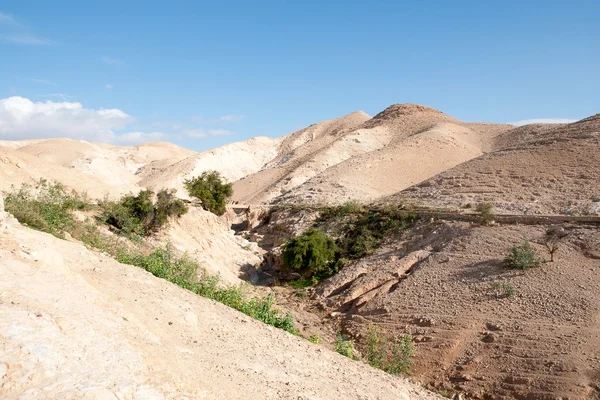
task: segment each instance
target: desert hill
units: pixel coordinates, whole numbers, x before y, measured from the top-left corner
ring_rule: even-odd
[[[0,397],[7,399],[72,398],[104,399],[133,398],[290,399],[344,398],[352,399],[433,399],[438,397],[408,382],[349,359],[280,330],[265,325],[222,305],[195,295],[136,267],[120,264],[109,257],[89,250],[79,243],[72,243],[22,227],[9,215],[0,210],[0,258],[3,278],[0,283],[0,343],[3,350],[0,365]]]
[[[261,170],[265,164],[277,156],[279,147],[283,138],[273,139],[266,137],[256,137],[243,142],[231,143],[209,151],[193,154],[181,159],[167,158],[148,163],[138,171],[139,185],[144,187],[156,189],[167,188],[176,188],[180,197],[187,198],[188,194],[184,188],[184,180],[200,175],[203,172],[209,170],[218,170],[227,181],[234,181]]]
[[[484,202],[493,203],[498,213],[553,214],[600,214],[600,171],[597,167],[600,162],[600,115],[596,115],[574,123],[557,125],[533,125],[517,128],[500,135],[496,140],[496,151],[481,156],[442,173],[424,182],[392,196],[390,202],[406,201],[429,205],[459,208]]]
[[[92,198],[100,198],[107,194],[110,198],[118,197],[130,191],[136,192],[142,187],[137,184],[139,177],[135,176],[139,168],[149,163],[163,159],[178,159],[188,156],[194,152],[169,143],[149,143],[133,147],[112,145],[63,138],[57,139],[15,141],[0,141],[0,152],[3,164],[0,188],[6,190],[12,185],[19,186],[33,179],[44,178],[60,182],[80,192],[86,191]]]
[[[508,125],[480,124],[465,124],[437,110],[424,106],[409,104],[397,104],[389,107],[371,119],[364,114],[353,113],[336,121],[336,125],[321,125],[326,131],[287,153],[282,152],[278,158],[267,164],[263,170],[234,183],[235,200],[244,204],[256,204],[273,202],[316,203],[341,203],[348,200],[369,201],[413,185],[449,168],[480,155],[491,147],[491,139],[512,127]]]

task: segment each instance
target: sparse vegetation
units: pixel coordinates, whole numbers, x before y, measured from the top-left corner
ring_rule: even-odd
[[[285,244],[283,250],[283,257],[286,268],[299,272],[305,280],[313,278],[319,280],[330,276],[337,272],[335,263],[337,247],[333,239],[321,231],[316,229],[310,229],[298,237],[292,239]]]
[[[494,292],[496,298],[504,298],[514,296],[515,292],[514,288],[510,282],[502,281],[495,281],[490,284],[490,286]]]
[[[109,202],[104,205],[104,210],[101,218],[103,222],[118,229],[123,233],[128,234],[135,234],[145,236],[157,231],[167,224],[170,217],[174,217],[178,218],[187,212],[187,206],[182,200],[175,198],[175,191],[163,189],[157,193],[155,203],[153,200],[154,193],[150,190],[145,190],[141,191],[136,195],[131,194],[124,196],[117,202]]]
[[[317,278],[314,276],[309,279],[301,279],[293,281],[288,282],[288,285],[293,288],[298,290],[307,288],[308,287],[315,285],[319,282]]]
[[[81,196],[74,191],[69,191],[60,183],[40,179],[29,184],[23,184],[18,191],[15,189],[5,197],[5,207],[7,211],[14,215],[20,223],[41,231],[49,233],[62,239],[66,229],[74,226],[72,211],[88,209],[90,205],[85,195]]]
[[[385,341],[380,330],[372,325],[369,329],[367,337],[367,360],[370,365],[376,368],[381,369],[391,374],[397,375],[401,373],[408,373],[412,364],[412,358],[414,355],[414,342],[411,335],[404,335],[396,337],[391,342]]]
[[[353,341],[341,334],[337,334],[335,345],[335,350],[340,354],[354,360],[358,359],[356,352]]]
[[[537,256],[536,252],[527,241],[521,245],[512,247],[504,261],[507,266],[512,269],[526,270],[532,268],[540,266],[541,260]]]
[[[482,220],[484,223],[488,223],[493,220],[494,216],[493,211],[493,204],[489,203],[485,202],[487,203],[481,203],[477,205],[476,210],[481,216]]]
[[[350,214],[357,214],[361,212],[362,208],[362,206],[356,201],[348,201],[338,207],[334,207],[332,210],[338,218],[339,217],[343,217]]]
[[[185,186],[191,196],[200,200],[202,204],[203,208],[217,215],[223,215],[226,210],[227,201],[233,194],[232,183],[225,183],[221,175],[218,171],[205,171],[199,176],[185,181]]]
[[[321,344],[322,342],[322,337],[319,335],[314,335],[312,336],[311,336],[307,339],[312,343],[317,344]]]

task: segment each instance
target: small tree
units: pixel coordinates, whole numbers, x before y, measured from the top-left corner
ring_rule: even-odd
[[[305,278],[310,278],[314,276],[320,279],[330,276],[336,272],[334,260],[336,255],[337,247],[333,239],[321,231],[315,229],[311,229],[301,235],[292,239],[284,245],[283,252],[284,263],[287,268],[298,271]]]
[[[185,181],[184,184],[190,195],[199,199],[202,203],[203,208],[217,215],[223,215],[226,210],[226,206],[228,199],[232,196],[233,192],[231,183],[225,183],[220,173],[214,170],[212,171],[205,171],[199,176]]]
[[[568,234],[561,228],[558,229],[552,228],[547,231],[543,242],[550,256],[550,262],[554,262],[554,254],[559,250],[559,246],[562,241]]]

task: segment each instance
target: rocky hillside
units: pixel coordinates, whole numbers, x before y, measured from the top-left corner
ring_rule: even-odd
[[[410,104],[401,104],[391,106],[371,119],[363,113],[354,113],[339,119],[318,124],[311,128],[318,131],[307,138],[306,130],[291,135],[287,140],[299,136],[303,138],[300,145],[288,152],[283,148],[278,158],[267,164],[260,172],[250,175],[234,184],[235,199],[243,204],[280,203],[328,203],[339,204],[349,200],[369,201],[390,194],[424,180],[455,165],[479,156],[491,146],[491,140],[511,127],[507,125],[481,124],[465,124],[437,110],[428,107]]]
[[[7,399],[74,398],[107,399],[162,398],[260,399],[336,398],[359,399],[433,399],[437,397],[402,379],[393,377],[280,330],[265,325],[222,305],[200,297],[135,267],[118,263],[104,254],[92,252],[79,243],[71,243],[21,226],[0,208],[0,253],[2,278],[0,285],[0,343],[3,352],[0,361],[0,397]]]
[[[497,213],[535,214],[600,215],[600,168],[600,116],[596,115],[574,123],[564,125],[544,126],[537,125],[521,127],[507,132],[496,139],[496,150],[448,170],[422,183],[400,192],[388,199],[391,203],[410,202],[435,206],[462,208],[484,202],[492,203]]]

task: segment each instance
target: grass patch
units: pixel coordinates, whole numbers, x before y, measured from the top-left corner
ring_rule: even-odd
[[[307,339],[312,343],[317,344],[321,344],[322,342],[322,337],[319,335],[314,335],[312,336],[311,336]]]
[[[504,298],[511,297],[515,294],[515,290],[511,283],[502,281],[503,282],[495,281],[490,284],[491,289],[494,291],[496,299],[497,298]]]
[[[19,190],[8,194],[5,198],[5,209],[12,214],[22,224],[34,229],[49,233],[59,238],[64,238],[65,229],[75,226],[72,214],[73,210],[84,210],[91,207],[85,195],[81,196],[74,191],[68,191],[61,183],[51,183],[43,179],[27,184],[23,184]]]
[[[370,326],[367,338],[367,361],[372,366],[394,375],[405,373],[409,373],[412,365],[412,358],[415,352],[413,339],[411,335],[404,335],[396,337],[391,341],[384,341],[380,330],[374,326]]]
[[[336,338],[335,345],[335,350],[340,354],[354,360],[358,359],[354,345],[353,341],[345,336],[340,334],[338,334]]]

